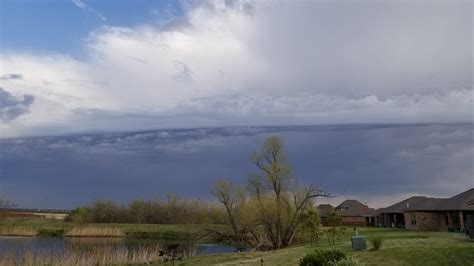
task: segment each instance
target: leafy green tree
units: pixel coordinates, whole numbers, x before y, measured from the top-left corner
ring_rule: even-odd
[[[259,173],[252,176],[250,182],[250,186],[253,192],[253,195],[260,204],[259,215],[259,220],[265,229],[267,237],[271,242],[273,249],[281,248],[291,245],[295,235],[303,220],[303,213],[305,209],[311,205],[314,198],[319,197],[328,197],[332,195],[320,187],[312,185],[306,186],[301,186],[296,183],[292,174],[291,167],[287,161],[283,146],[282,140],[276,136],[268,137],[260,150],[253,154],[253,162],[260,171]]]
[[[250,194],[243,196],[245,202],[252,205],[254,212],[252,225],[247,227],[260,228],[259,234],[254,234],[258,231],[252,231],[255,239],[265,239],[271,248],[276,249],[291,245],[298,229],[303,221],[303,215],[305,210],[313,204],[313,199],[317,197],[327,197],[331,195],[319,187],[311,185],[307,186],[298,185],[295,181],[293,177],[290,165],[286,160],[282,140],[278,137],[274,136],[268,138],[264,143],[260,150],[254,153],[252,157],[252,161],[260,172],[252,175],[249,182]],[[218,199],[225,206],[230,223],[234,229],[234,233],[239,233],[232,220],[236,221],[235,216],[236,211],[235,208],[237,202],[235,198],[229,196],[229,182],[219,182],[216,187],[221,189],[214,190],[214,194]],[[261,244],[261,241],[255,241]]]
[[[138,223],[140,224],[145,222],[146,220],[146,216],[148,211],[148,207],[146,202],[142,200],[134,200],[129,204],[128,208],[128,212],[130,216],[130,221],[134,223]]]
[[[89,207],[90,209],[91,215],[94,222],[101,223],[115,223],[120,221],[120,219],[123,219],[123,213],[120,206],[112,201],[96,201]]]
[[[79,208],[73,211],[68,217],[68,221],[103,223],[120,223],[159,224],[223,224],[225,216],[224,209],[214,204],[198,200],[185,200],[181,199],[177,196],[169,195],[166,200],[157,199],[149,201],[139,200],[135,200],[126,205],[121,205],[111,201],[97,201],[85,207]]]
[[[303,219],[302,226],[303,230],[307,232],[310,236],[311,246],[318,242],[320,230],[320,220],[319,215],[317,209],[312,206],[312,207],[307,209],[303,216],[302,221]]]
[[[81,207],[77,208],[71,212],[67,219],[69,221],[80,223],[84,223],[93,222],[90,209],[86,207]]]
[[[337,229],[341,224],[342,217],[336,212],[334,211],[330,211],[332,212],[328,213],[327,220],[328,224],[331,228],[329,229],[332,235],[332,242],[334,245],[335,241],[335,236],[337,232]]]

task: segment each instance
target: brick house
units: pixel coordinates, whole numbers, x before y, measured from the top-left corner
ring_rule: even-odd
[[[374,216],[375,210],[360,202],[353,199],[344,201],[336,207],[335,206],[335,211],[342,217],[341,221],[343,225],[368,226],[374,224]]]
[[[405,228],[409,230],[453,231],[464,231],[465,227],[465,222],[468,215],[474,215],[474,188],[472,188],[450,198],[430,198],[422,196],[418,196],[412,197],[395,204],[388,207],[377,210],[376,220],[376,224],[380,226],[388,226]]]
[[[411,222],[411,220],[405,217],[405,212],[419,208],[421,206],[427,207],[428,206],[434,206],[439,199],[424,197],[426,196],[414,196],[385,208],[377,209],[375,219],[375,225],[383,227],[389,227],[406,228],[406,222]]]
[[[334,207],[332,205],[328,204],[321,204],[317,206],[319,217],[322,225],[327,226],[327,216],[330,212],[334,211]]]
[[[413,210],[406,211],[404,214],[405,216],[405,220],[410,220],[406,225],[406,229],[413,230],[425,230],[448,231],[454,231],[461,232],[466,229],[465,222],[468,215],[474,215],[474,188],[469,189],[469,190],[447,199],[440,199],[431,204],[418,206]]]

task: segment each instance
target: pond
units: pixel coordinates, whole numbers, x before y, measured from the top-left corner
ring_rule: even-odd
[[[60,254],[69,249],[84,249],[107,248],[127,249],[146,248],[156,248],[158,245],[161,249],[165,249],[169,245],[173,245],[178,244],[185,252],[185,256],[192,256],[230,252],[234,252],[234,248],[227,245],[209,242],[194,242],[187,240],[148,239],[101,237],[12,237],[2,236],[0,239],[0,254],[7,250],[14,250],[20,257],[22,252],[29,251],[35,252],[39,251],[43,252]]]

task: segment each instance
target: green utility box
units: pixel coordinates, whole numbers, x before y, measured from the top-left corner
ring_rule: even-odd
[[[367,249],[366,238],[363,236],[353,236],[351,239],[352,244],[352,248],[354,251],[361,250],[365,250]]]

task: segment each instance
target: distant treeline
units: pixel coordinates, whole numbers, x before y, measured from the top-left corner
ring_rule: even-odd
[[[83,223],[127,223],[152,224],[224,224],[226,217],[224,211],[221,207],[214,204],[197,200],[187,200],[181,199],[175,196],[171,196],[164,200],[159,199],[150,201],[136,200],[128,204],[118,204],[112,201],[97,201],[87,206],[76,209],[70,213],[66,220],[69,221]]]
[[[29,213],[69,213],[70,211],[71,210],[61,209],[34,209],[18,208],[11,207],[2,209],[0,210],[4,211],[12,212]]]

